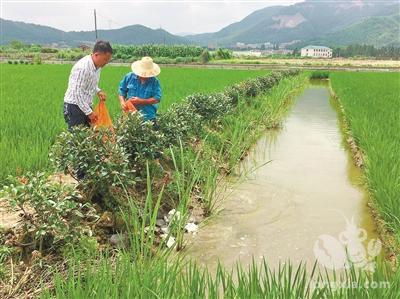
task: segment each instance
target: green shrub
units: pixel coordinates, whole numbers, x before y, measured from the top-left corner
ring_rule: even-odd
[[[329,72],[325,71],[315,71],[310,74],[310,79],[328,79],[329,77]]]
[[[215,58],[218,59],[229,59],[233,58],[233,52],[230,50],[226,49],[218,48],[215,54]]]
[[[183,57],[176,57],[175,60],[176,63],[185,63],[185,58]]]
[[[247,100],[252,97],[254,97],[259,93],[260,89],[260,87],[257,80],[255,79],[249,79],[240,83],[239,84],[239,88],[241,89],[242,93]]]
[[[175,59],[167,57],[155,57],[154,60],[156,63],[163,64],[172,64],[176,63]]]
[[[189,105],[195,113],[199,114],[203,119],[208,121],[213,120],[218,120],[222,116],[227,113],[231,111],[233,107],[231,103],[231,99],[223,93],[203,94],[199,93],[188,96],[185,100],[189,103]]]
[[[123,115],[118,121],[116,127],[116,133],[118,137],[118,143],[129,156],[129,160],[131,167],[143,169],[147,159],[155,159],[162,152],[163,138],[162,133],[154,129],[152,122],[148,121],[144,122],[140,113],[128,113],[127,115]]]
[[[79,193],[73,186],[49,181],[44,173],[33,174],[29,173],[24,177],[20,178],[9,178],[9,185],[5,186],[2,191],[2,196],[6,198],[13,207],[18,207],[22,214],[23,243],[27,243],[32,242],[33,247],[41,250],[46,248],[53,247],[76,241],[82,234],[84,230],[83,220],[88,213],[93,211],[88,203],[80,203],[81,197]]]
[[[209,51],[206,49],[204,49],[201,54],[200,57],[200,61],[203,65],[204,64],[208,63],[211,59],[211,57]]]
[[[235,84],[225,88],[224,92],[226,96],[228,96],[232,105],[236,105],[238,103],[239,99],[242,94],[242,90],[239,84]]]
[[[158,117],[158,123],[160,130],[164,136],[164,144],[167,148],[171,145],[178,145],[180,140],[184,142],[192,135],[198,135],[201,130],[201,123],[202,119],[200,115],[194,112],[193,110],[187,102],[183,102],[181,103],[175,103],[171,105],[169,109]]]
[[[43,53],[57,53],[59,52],[58,49],[52,48],[41,48],[40,52]]]
[[[108,130],[93,131],[91,128],[77,127],[70,132],[64,132],[60,134],[52,148],[50,154],[50,159],[55,168],[76,177],[78,171],[84,173],[84,179],[79,181],[80,186],[88,200],[100,200],[100,204],[107,209],[112,209],[121,204],[121,200],[123,195],[123,190],[134,186],[136,178],[133,171],[129,166],[129,155],[119,142],[115,142],[113,133]]]

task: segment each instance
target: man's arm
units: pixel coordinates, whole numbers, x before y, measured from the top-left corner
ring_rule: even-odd
[[[101,101],[105,101],[107,97],[105,92],[103,91],[97,86],[96,88],[96,92],[98,96],[98,97]]]

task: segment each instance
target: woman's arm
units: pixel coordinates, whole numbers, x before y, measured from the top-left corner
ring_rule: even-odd
[[[125,110],[126,108],[126,103],[125,98],[126,100],[125,96],[121,95],[119,95],[119,99],[121,107],[121,108]]]
[[[133,97],[128,100],[134,105],[148,105],[160,103],[158,102],[160,101],[154,98],[142,99],[137,97]]]

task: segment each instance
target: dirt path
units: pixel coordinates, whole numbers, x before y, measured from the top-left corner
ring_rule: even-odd
[[[7,203],[5,199],[0,199],[0,229],[8,230],[9,229],[17,225],[19,220],[20,220],[19,213],[18,211],[12,209],[12,207]]]

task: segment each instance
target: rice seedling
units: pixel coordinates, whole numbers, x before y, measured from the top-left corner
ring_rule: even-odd
[[[339,72],[331,74],[331,85],[343,107],[345,116],[349,124],[349,129],[364,157],[365,176],[367,185],[373,200],[386,224],[386,228],[395,234],[398,246],[400,243],[400,170],[399,157],[400,139],[399,135],[400,129],[399,113],[400,107],[400,98],[399,91],[400,73],[351,73]]]

